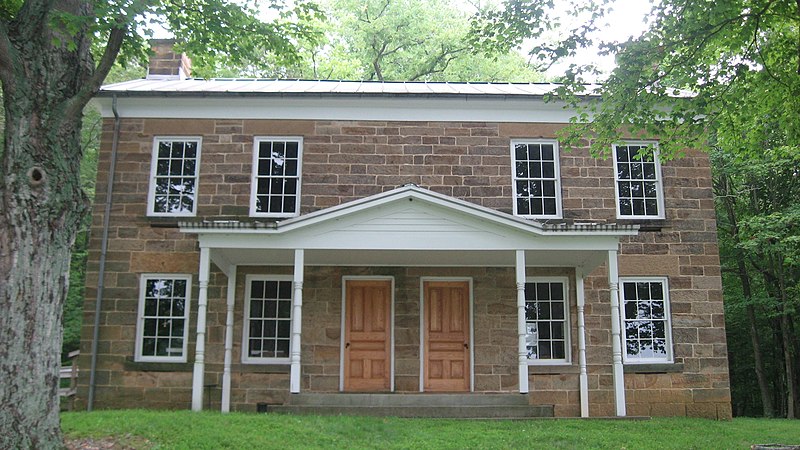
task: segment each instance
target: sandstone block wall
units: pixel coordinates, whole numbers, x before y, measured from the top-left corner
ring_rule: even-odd
[[[559,124],[426,122],[126,119],[122,120],[115,179],[98,352],[97,407],[187,408],[190,402],[199,254],[195,237],[178,232],[176,219],[145,216],[153,141],[156,136],[202,136],[196,218],[247,218],[249,211],[253,142],[255,136],[303,136],[301,210],[303,214],[386,191],[408,183],[508,213],[512,213],[510,140],[514,138],[554,138]],[[639,235],[620,242],[620,276],[668,276],[675,363],[664,367],[626,366],[626,391],[629,415],[682,415],[730,418],[730,407],[720,275],[708,157],[690,149],[685,158],[662,163],[666,219],[635,222],[644,226]],[[514,391],[517,387],[514,271],[508,268],[308,268],[304,285],[303,390],[330,391],[338,390],[342,275],[386,275],[395,277],[396,390],[417,391],[419,382],[419,276],[470,276],[474,281],[475,386],[478,391]],[[193,274],[195,306],[191,307],[188,364],[133,363],[139,275],[154,272]],[[560,150],[564,222],[632,223],[615,217],[613,161],[591,157],[586,149]],[[606,271],[602,266],[586,279],[586,321],[591,415],[613,415],[613,388],[611,378],[610,311]],[[256,402],[281,403],[288,394],[288,367],[240,364],[242,299],[246,273],[291,273],[287,267],[240,267],[238,273],[232,400],[234,409],[254,410]],[[565,367],[529,367],[532,404],[555,404],[557,416],[579,415],[574,271],[570,269],[544,268],[528,274],[556,274],[570,276],[572,364]],[[88,369],[97,282],[102,217],[110,156],[112,121],[104,124],[89,260],[81,364]],[[206,396],[212,409],[219,406],[223,353],[226,276],[213,270],[209,290]],[[85,399],[88,370],[84,370],[80,396]]]

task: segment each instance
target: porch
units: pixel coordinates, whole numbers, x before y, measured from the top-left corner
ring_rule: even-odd
[[[610,225],[546,226],[411,186],[406,186],[390,192],[276,223],[213,221],[181,223],[182,231],[199,235],[200,250],[199,293],[192,399],[192,409],[202,409],[205,365],[209,274],[212,262],[227,278],[224,362],[221,384],[221,410],[231,410],[231,365],[235,358],[245,363],[253,350],[244,336],[246,324],[236,323],[235,305],[250,301],[253,276],[266,273],[282,275],[291,288],[291,327],[283,354],[276,345],[265,361],[254,355],[250,364],[288,367],[288,405],[298,401],[300,392],[411,392],[514,393],[528,404],[529,382],[530,333],[526,321],[525,283],[533,277],[563,278],[570,318],[563,366],[579,368],[572,375],[579,387],[581,416],[588,416],[584,313],[584,277],[604,262],[608,266],[613,356],[609,363],[613,371],[616,415],[625,416],[617,282],[617,249],[620,236],[636,234],[636,228]],[[319,345],[321,329],[328,341],[339,345]],[[242,347],[234,349],[234,335],[242,336]],[[441,401],[480,396],[443,396]],[[328,282],[319,280],[327,272]]]

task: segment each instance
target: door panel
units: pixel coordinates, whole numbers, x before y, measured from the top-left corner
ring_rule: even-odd
[[[346,280],[344,375],[344,391],[390,391],[390,380],[391,280]]]
[[[455,392],[462,391],[469,391],[470,383],[470,359],[469,344],[470,340],[469,303],[469,282],[424,282],[425,351],[424,372],[424,390],[429,391]]]

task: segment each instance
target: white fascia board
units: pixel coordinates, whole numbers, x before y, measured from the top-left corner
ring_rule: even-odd
[[[528,97],[524,98],[449,97],[441,98],[363,97],[344,96],[339,98],[330,96],[320,97],[243,97],[239,96],[223,97],[132,97],[120,96],[117,100],[117,109],[120,117],[154,118],[225,119],[342,120],[442,121],[514,122],[531,123],[568,123],[576,113],[560,102],[546,103],[542,100]],[[112,98],[100,97],[92,100],[93,104],[98,106],[103,117],[114,117],[111,108]]]

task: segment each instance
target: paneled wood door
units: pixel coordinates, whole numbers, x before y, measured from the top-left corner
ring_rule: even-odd
[[[424,390],[434,392],[457,392],[470,390],[470,357],[469,282],[431,281],[424,283],[424,325],[425,329]]]
[[[346,280],[344,372],[344,390],[353,392],[390,391],[391,345],[391,280]]]

